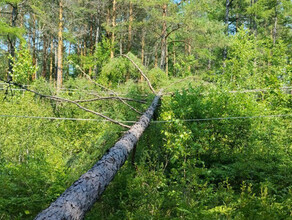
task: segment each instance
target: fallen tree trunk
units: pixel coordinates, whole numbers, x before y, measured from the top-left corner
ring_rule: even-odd
[[[159,92],[157,96],[154,99],[151,105],[147,110],[122,138],[117,142],[115,144],[89,171],[84,174],[74,183],[54,202],[46,209],[37,215],[35,219],[40,220],[48,219],[57,220],[70,219],[74,220],[83,219],[85,214],[99,198],[120,168],[125,162],[129,154],[145,130],[148,126],[156,108],[157,108],[162,92]]]

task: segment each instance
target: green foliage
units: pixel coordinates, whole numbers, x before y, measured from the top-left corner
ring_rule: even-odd
[[[134,71],[135,71],[133,67],[132,67],[127,59],[123,57],[117,57],[119,58],[114,58],[110,59],[108,63],[102,67],[102,70],[100,76],[100,80],[106,83],[109,83],[114,85],[115,86],[126,81],[126,79],[130,79],[130,76],[134,76],[130,73],[132,72],[128,69],[131,68],[133,72]],[[137,72],[135,75],[136,75],[137,78]]]
[[[226,67],[224,71],[223,77],[217,77],[222,81],[227,84],[230,89],[244,89],[267,88],[275,88],[288,84],[291,78],[291,73],[289,69],[286,56],[284,56],[286,49],[285,44],[280,39],[274,46],[271,38],[259,39],[252,34],[247,30],[241,28],[237,34],[233,37],[228,55],[228,59],[226,62]]]
[[[170,121],[172,123],[159,124],[152,124],[150,128],[143,136],[138,146],[135,168],[128,162],[109,187],[102,200],[97,203],[86,219],[174,219],[178,218],[187,219],[289,219],[291,215],[291,202],[292,198],[291,183],[292,162],[290,157],[292,140],[288,133],[291,128],[291,118],[251,118],[227,120],[218,120],[194,122],[186,122],[179,120],[193,118],[198,119],[217,118],[233,116],[250,116],[286,113],[289,102],[284,104],[275,111],[264,98],[259,99],[257,94],[231,93],[209,85],[195,87],[171,97],[164,97],[159,119]],[[273,99],[279,99],[276,95]],[[271,100],[271,96],[266,96]]]
[[[13,72],[12,76],[14,81],[23,84],[27,84],[30,80],[31,79],[33,74],[37,71],[37,67],[33,66],[32,62],[32,58],[29,51],[26,47],[25,45],[22,45],[21,49],[17,50],[14,58],[11,57],[9,58],[13,60]]]
[[[70,68],[70,75],[64,77],[63,88],[57,95],[72,100],[90,99],[109,95],[106,90],[88,81],[84,76],[85,71],[97,82],[114,88],[117,93],[126,97],[147,100],[148,104],[128,102],[141,112],[145,111],[154,97],[136,67],[127,59],[117,54],[118,48],[129,56],[148,77],[156,91],[165,88],[159,109],[154,118],[160,122],[152,122],[139,141],[134,163],[127,161],[100,199],[87,215],[86,219],[286,219],[292,219],[292,160],[291,117],[253,117],[264,115],[291,115],[292,104],[291,91],[280,87],[290,87],[292,82],[291,51],[291,0],[280,0],[234,1],[229,6],[229,26],[224,25],[226,13],[226,1],[207,0],[203,1],[129,0],[116,0],[117,11],[113,11],[112,1],[63,1],[64,72]],[[24,91],[9,92],[4,85],[4,90],[0,90],[0,219],[32,219],[53,201],[83,173],[89,169],[124,132],[120,127],[106,122],[96,121],[80,121],[8,117],[1,117],[7,115],[100,119],[68,103],[50,101]],[[29,83],[32,89],[48,95],[56,95],[55,85],[42,78],[32,81],[31,77],[38,69],[32,65],[31,53],[22,43],[26,38],[31,44],[31,49],[42,70],[56,69],[56,51],[48,45],[53,42],[57,47],[59,19],[59,1],[36,1],[0,0],[1,15],[0,22],[0,74],[4,79],[7,75],[9,53],[13,54],[13,45],[17,50],[13,62],[13,81],[24,84]],[[81,103],[87,107],[117,120],[136,121],[139,116],[117,99]],[[153,67],[160,64],[162,53],[164,35],[167,45],[168,73]],[[15,21],[11,15],[11,4],[15,5]],[[223,59],[222,52],[227,48],[227,59]],[[130,1],[134,9],[130,20]],[[177,77],[193,76],[183,81]],[[111,49],[116,54],[114,58],[110,58]],[[249,94],[248,89],[260,89]],[[70,41],[70,56],[68,48]]]
[[[140,77],[140,74],[136,68],[127,58],[123,57],[119,56],[121,57],[110,59],[102,68],[102,70],[100,76],[100,81],[103,82],[110,84],[114,86],[118,85],[119,84],[124,83],[130,79],[137,81]],[[128,55],[142,70],[145,73],[147,70],[133,54],[129,53]]]
[[[159,68],[154,68],[150,70],[147,75],[148,75],[148,77],[150,81],[155,88],[160,88],[165,82],[168,78],[165,72],[163,71]]]
[[[0,117],[0,144],[0,217],[4,219],[33,219],[39,211],[45,208],[54,200],[83,173],[89,169],[121,135],[121,128],[108,122],[84,121],[42,120],[38,119],[12,118]],[[52,117],[85,118],[98,118],[77,108],[73,104],[59,103],[40,98],[27,92],[14,91],[14,97],[8,96],[6,101],[3,100],[4,94],[0,93],[0,109],[1,115],[18,115]],[[112,100],[87,103],[87,107],[103,113],[118,120],[136,120],[136,115],[120,102]],[[70,88],[79,90],[65,91],[61,94],[64,98],[75,99],[86,99],[93,98],[85,90],[94,89],[98,94],[107,96],[94,86],[90,87],[85,79],[71,80],[65,84]],[[56,93],[53,86],[41,79],[31,84],[31,88],[44,94],[52,95]],[[138,104],[132,103],[138,109],[145,106]]]
[[[8,25],[6,21],[5,22],[3,18],[0,18],[0,31],[1,29],[0,35],[1,33],[0,37],[2,37],[8,35],[10,36],[19,38],[21,41],[25,41],[24,40],[22,36],[24,34],[25,30],[21,28],[17,27],[12,27]]]

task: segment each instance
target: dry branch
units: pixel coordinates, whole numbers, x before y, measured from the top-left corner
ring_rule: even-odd
[[[78,103],[89,102],[97,101],[102,100],[116,99],[120,100],[121,99],[127,101],[137,102],[138,103],[145,104],[147,103],[146,100],[140,100],[128,98],[122,97],[111,96],[109,97],[102,97],[96,98],[85,100],[73,100]]]
[[[131,109],[137,113],[141,115],[143,114],[132,106],[130,105],[122,99],[120,98],[119,97],[117,93],[116,93],[112,90],[98,83],[91,79],[91,77],[87,74],[78,66],[79,70],[93,83],[98,86],[104,89],[109,91],[117,97],[118,99],[119,100]]]
[[[147,127],[158,105],[162,93],[160,92],[154,99],[151,105],[141,117],[119,141],[92,167],[89,171],[84,174],[75,182],[54,202],[45,210],[38,215],[35,219],[38,220],[59,220],[63,219],[70,220],[76,220],[83,219],[85,214],[98,199],[114,177],[117,172],[126,160],[129,154]]]
[[[154,89],[151,84],[151,83],[147,77],[143,72],[141,69],[131,58],[124,54],[120,55],[123,56],[132,62],[134,66],[138,69],[140,73],[144,78],[146,80],[148,84],[148,85],[153,93],[156,94],[155,90]]]
[[[33,93],[43,98],[45,98],[56,101],[61,101],[71,103],[75,105],[81,109],[83,110],[91,113],[101,117],[115,124],[117,124],[121,126],[126,128],[130,128],[131,127],[120,122],[106,116],[98,112],[96,112],[92,110],[85,108],[87,107],[82,106],[76,102],[71,100],[55,96],[51,96],[42,94],[38,92],[27,88],[22,85],[11,81],[9,82],[4,80],[0,78],[0,80],[9,84],[16,85],[14,86],[20,87],[20,88]]]

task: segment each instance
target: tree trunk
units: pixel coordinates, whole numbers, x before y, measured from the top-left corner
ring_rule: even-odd
[[[45,79],[46,76],[47,64],[47,38],[45,34],[44,33],[43,42],[43,64],[42,75]]]
[[[36,66],[37,61],[36,60],[36,27],[37,29],[36,24],[36,16],[34,13],[32,17],[33,19],[33,27],[32,42],[32,51],[33,55],[32,58],[32,62],[33,66]],[[32,76],[32,80],[35,80],[36,78],[36,71]]]
[[[89,26],[90,24],[90,51],[89,53],[91,57],[93,54],[94,47],[94,43],[93,38],[94,40],[93,31],[93,22],[90,22]],[[92,68],[90,65],[89,70],[89,75],[92,76]],[[93,20],[93,16],[91,16],[91,21]]]
[[[96,23],[97,27],[96,28],[95,43],[95,52],[98,48],[98,46],[100,35],[100,18],[98,17],[97,19]],[[97,63],[94,67],[94,71],[93,69],[94,74],[93,78],[96,79],[97,77],[98,71],[98,67]],[[98,8],[98,16],[99,16],[100,15],[100,11]]]
[[[107,12],[106,21],[107,27],[108,27],[106,31],[107,35],[107,38],[110,38],[110,33],[109,29],[111,21],[110,23],[110,9],[108,6]]]
[[[11,81],[12,80],[13,68],[13,59],[15,56],[15,41],[14,36],[10,37],[8,34],[9,50],[9,52],[11,56],[8,61],[8,66],[9,70],[7,76],[7,81]],[[12,27],[16,27],[16,22],[18,14],[18,10],[17,5],[12,5],[12,9],[11,24]]]
[[[133,15],[133,4],[134,3],[130,2],[129,9],[129,20],[128,35],[128,53],[131,49],[132,43],[132,31]]]
[[[72,219],[76,220],[83,219],[86,213],[90,208],[99,198],[120,168],[125,162],[128,156],[148,125],[158,105],[161,96],[160,92],[154,99],[151,105],[136,124],[132,126],[128,132],[99,160],[89,171],[84,174],[74,183],[54,202],[45,210],[38,215],[35,219],[40,220],[48,219],[57,220],[65,219],[68,220]]]
[[[62,86],[63,76],[63,4],[62,0],[60,0],[59,5],[59,22],[58,39],[58,61],[57,78],[57,92],[59,92]]]
[[[225,24],[226,28],[225,32],[226,30],[226,35],[229,35],[229,15],[230,7],[232,0],[226,0],[225,18]],[[223,60],[226,60],[227,56],[227,49],[225,46],[223,53]]]
[[[156,69],[158,66],[158,50],[157,52],[158,48],[157,47],[159,46],[156,46],[155,49],[155,58],[154,65]]]
[[[143,27],[142,33],[141,48],[141,62],[143,66],[144,64],[144,60],[145,46],[145,30]],[[142,82],[144,80],[143,76],[141,76],[140,81]]]
[[[112,27],[115,28],[116,24],[116,0],[113,0],[113,5],[112,14],[113,12],[112,19]],[[114,56],[114,48],[115,36],[115,32],[113,29],[111,39],[111,48],[110,57],[113,58]]]
[[[173,71],[175,77],[176,75],[176,46],[174,42],[173,47]]]
[[[275,12],[276,14],[274,19],[275,23],[274,21],[273,35],[272,38],[273,36],[273,45],[277,44],[276,43],[277,31],[277,25],[278,21],[277,14],[277,10],[275,7]]]
[[[169,59],[168,54],[169,56],[168,51],[168,45],[166,42],[165,47],[166,56],[165,59],[165,72],[167,76],[168,74],[169,68],[168,63]]]
[[[191,39],[188,40],[187,49],[187,53],[189,57],[191,54]],[[188,66],[188,71],[191,72],[191,65]]]
[[[51,37],[50,53],[50,82],[54,81],[53,80],[53,56],[54,56],[53,52],[54,48],[53,37]]]
[[[119,41],[120,51],[120,55],[124,54],[123,53],[123,44],[122,40],[123,36],[121,34]]]
[[[162,13],[163,21],[162,34],[161,39],[162,37],[161,42],[161,57],[160,68],[163,70],[167,69],[166,68],[166,63],[167,49],[166,36],[167,26],[165,18],[166,18],[167,6],[167,4],[164,4],[163,7],[163,15]]]

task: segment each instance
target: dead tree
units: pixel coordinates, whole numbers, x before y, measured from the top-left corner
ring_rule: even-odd
[[[84,218],[85,214],[100,197],[115,175],[125,162],[130,153],[149,124],[151,119],[152,118],[157,107],[162,94],[162,89],[157,95],[149,80],[143,72],[132,59],[130,59],[127,55],[123,55],[126,57],[133,63],[148,83],[149,87],[156,96],[149,107],[135,124],[130,127],[99,113],[86,108],[77,103],[83,101],[81,100],[74,101],[55,96],[48,96],[27,88],[17,83],[6,81],[0,78],[0,80],[19,87],[25,90],[33,93],[41,97],[57,101],[61,101],[71,103],[84,110],[104,118],[109,121],[129,129],[120,140],[116,142],[114,146],[87,172],[84,174],[75,182],[54,202],[46,209],[37,215],[35,219],[40,220],[48,219],[55,220],[62,220],[66,219],[77,220]]]
[[[134,146],[138,141],[140,137],[148,126],[151,119],[158,105],[161,95],[161,91],[154,99],[152,103],[145,113],[141,117],[137,123],[133,125],[127,133],[117,142],[89,171],[84,174],[75,182],[54,202],[45,210],[38,215],[35,219],[38,220],[51,219],[53,220],[70,219],[74,220],[83,219],[85,214],[98,199],[106,188],[122,165],[123,165]]]

